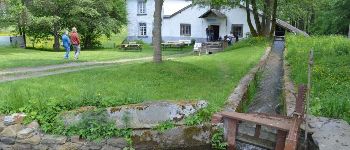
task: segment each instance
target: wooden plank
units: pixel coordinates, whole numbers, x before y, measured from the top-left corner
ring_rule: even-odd
[[[245,121],[255,123],[259,125],[262,125],[270,127],[279,129],[280,130],[288,131],[293,123],[291,119],[287,117],[279,116],[271,116],[264,114],[248,114],[233,112],[221,112],[223,113],[219,113],[223,116],[224,120],[226,118],[228,118],[241,121]]]

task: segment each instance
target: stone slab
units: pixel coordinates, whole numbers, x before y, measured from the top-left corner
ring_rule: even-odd
[[[350,125],[346,122],[342,120],[332,119],[322,117],[318,117],[310,116],[309,118],[308,116],[309,131],[313,132],[312,137],[316,145],[318,145],[319,149],[322,150],[328,150],[332,149],[337,150],[349,150],[350,148]]]
[[[42,139],[41,143],[44,144],[65,144],[67,140],[67,137],[63,136],[48,135],[44,135],[42,138]]]
[[[12,125],[5,128],[4,129],[0,134],[0,136],[7,137],[16,137],[17,133],[21,128],[21,125],[17,124],[13,125]]]

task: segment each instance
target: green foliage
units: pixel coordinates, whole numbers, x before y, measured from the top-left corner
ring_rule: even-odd
[[[224,141],[224,129],[222,128],[220,128],[216,130],[213,134],[211,139],[212,147],[213,149],[218,150],[226,150],[228,145],[228,143]]]
[[[105,109],[101,109],[101,110],[88,111],[88,112],[83,113],[81,117],[81,121],[78,123],[67,128],[66,135],[70,136],[74,135],[78,135],[83,138],[90,140],[100,141],[100,140],[116,136],[117,137],[130,137],[131,131],[130,129],[118,129],[113,121],[108,120],[108,115]]]
[[[206,107],[208,108],[204,108],[200,110],[196,113],[195,114],[190,116],[186,118],[185,119],[185,124],[189,126],[196,125],[198,125],[204,122],[206,122],[210,121],[211,117],[214,112],[216,112],[216,110],[212,107]]]
[[[291,66],[291,71],[292,79],[298,84],[307,83],[307,68],[308,54],[310,49],[314,48],[314,65],[312,73],[311,109],[312,114],[321,116],[344,119],[348,122],[350,122],[350,93],[348,92],[350,88],[350,58],[348,53],[350,49],[350,42],[348,39],[338,36],[323,36],[307,38],[298,36],[287,36],[287,45],[288,51],[287,58],[288,62]]]
[[[51,36],[58,38],[59,31],[70,29],[73,27],[77,27],[82,39],[83,46],[86,48],[99,47],[101,46],[99,39],[102,35],[106,35],[109,39],[114,34],[119,33],[121,28],[126,22],[126,16],[125,1],[121,0],[100,0],[78,1],[62,0],[58,1],[33,0],[28,6],[29,9],[33,16],[29,25],[28,33],[34,38],[34,42],[38,38],[45,38]]]
[[[249,106],[253,101],[257,91],[260,81],[262,73],[263,72],[257,72],[257,73],[253,80],[249,83],[247,92],[247,96],[245,100],[242,103],[240,107],[241,107],[241,110],[240,111],[244,113],[248,111]]]
[[[157,131],[162,133],[166,131],[175,127],[175,125],[173,121],[169,120],[164,122],[163,122],[157,125],[154,129],[154,130],[158,130]]]

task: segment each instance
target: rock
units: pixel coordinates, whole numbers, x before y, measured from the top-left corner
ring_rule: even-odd
[[[3,121],[1,121],[0,124],[0,131],[1,133],[6,126],[3,124]]]
[[[27,125],[27,128],[31,128],[35,130],[39,129],[40,126],[38,122],[36,121],[34,121]]]
[[[58,147],[57,150],[78,150],[80,147],[80,145],[75,143],[65,143],[65,144]]]
[[[16,144],[12,146],[13,150],[31,150],[32,148],[33,147],[29,144]]]
[[[17,138],[17,142],[20,143],[26,144],[37,145],[40,143],[41,139],[42,138],[38,135],[35,135],[29,138],[23,139],[18,140]]]
[[[203,101],[193,102],[169,102],[165,101],[161,102],[148,102],[140,104],[133,105],[129,105],[114,107],[106,108],[110,119],[114,120],[118,128],[123,128],[127,127],[132,128],[152,128],[156,126],[160,123],[169,120],[181,121],[185,117],[195,113],[202,108],[207,106],[207,102]]]
[[[71,142],[74,143],[79,143],[80,141],[80,137],[78,136],[72,136],[70,139]]]
[[[45,135],[42,137],[42,139],[41,143],[44,144],[65,144],[67,140],[67,137],[63,136],[46,135]]]
[[[320,150],[327,150],[331,149],[342,150],[349,150],[350,148],[350,127],[348,123],[342,120],[332,119],[321,117],[319,117],[309,116],[308,122],[311,129],[309,131],[311,130],[313,132],[312,136],[313,140],[318,146]]]
[[[24,139],[29,138],[33,136],[34,130],[33,128],[27,128],[20,130],[17,134],[17,138],[22,139]]]
[[[106,145],[106,140],[103,140],[98,142],[90,141],[85,141],[81,149],[86,149],[86,148],[90,150],[99,150],[104,146]]]
[[[33,149],[34,150],[47,150],[50,148],[46,145],[42,145],[40,144],[41,145],[36,145],[32,147]]]
[[[15,124],[15,117],[13,116],[5,116],[3,121],[4,125],[8,126],[11,125]]]
[[[120,148],[110,146],[106,145],[108,146],[104,146],[101,150],[123,150]]]
[[[21,125],[17,124],[13,125],[12,125],[5,128],[0,134],[0,136],[7,137],[16,137],[17,133],[21,128]]]
[[[115,147],[123,148],[128,146],[128,145],[127,141],[123,138],[111,138],[107,140],[107,145]]]
[[[14,113],[16,114],[12,114],[11,116],[5,116],[3,121],[6,126],[9,126],[15,124],[20,124],[22,123],[24,118],[26,115],[23,113]]]
[[[12,150],[12,146],[11,145],[1,144],[0,145],[0,150]]]
[[[5,144],[10,145],[16,144],[15,143],[15,138],[13,137],[0,137],[0,141]]]

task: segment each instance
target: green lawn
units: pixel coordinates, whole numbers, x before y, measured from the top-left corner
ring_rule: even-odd
[[[314,67],[312,73],[313,74],[311,98],[311,111],[314,115],[321,116],[344,119],[348,122],[350,122],[350,40],[346,38],[338,36],[324,36],[307,38],[299,36],[287,36],[286,40],[288,51],[287,58],[288,62],[291,66],[292,72],[292,79],[298,84],[302,83],[307,84],[307,63],[309,50],[314,47],[314,58],[315,56]]]
[[[244,41],[224,52],[211,55],[182,57],[171,61],[165,61],[160,64],[150,63],[142,63],[119,65],[108,67],[50,76],[16,81],[0,84],[0,113],[21,112],[27,112],[29,120],[39,120],[44,131],[58,133],[62,134],[62,130],[53,132],[53,130],[59,130],[54,122],[56,114],[62,111],[74,109],[83,106],[88,106],[107,107],[133,103],[139,103],[144,101],[163,100],[207,100],[210,104],[211,110],[218,110],[223,106],[229,95],[240,79],[254,66],[255,66],[264,52],[267,45],[265,41],[260,42],[252,41]],[[255,43],[253,47],[251,43]]]
[[[65,53],[64,51],[58,52],[26,49],[5,47],[0,47],[0,70],[2,69],[16,67],[26,67],[47,65],[58,64],[73,62],[74,51],[71,51],[70,60],[62,59]],[[112,60],[121,59],[142,57],[151,56],[153,55],[153,48],[148,45],[144,45],[142,52],[134,51],[124,51],[117,49],[105,49],[87,50],[83,50],[79,58],[79,62],[92,61]],[[176,49],[172,50],[164,51],[164,55],[168,55],[187,52],[191,51],[193,47],[189,47],[181,51]]]

